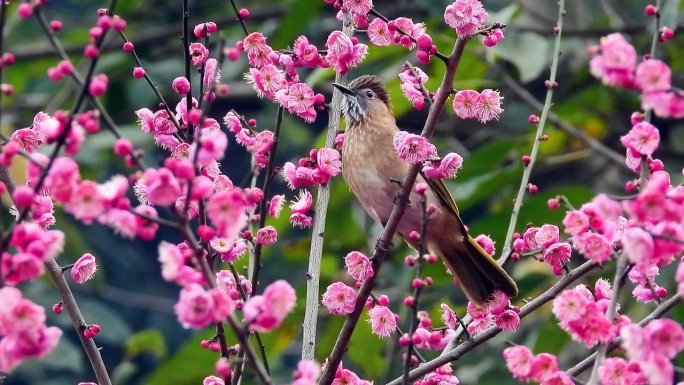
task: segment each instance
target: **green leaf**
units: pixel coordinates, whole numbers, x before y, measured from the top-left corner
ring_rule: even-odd
[[[125,353],[127,358],[131,359],[141,354],[148,353],[150,354],[159,360],[165,357],[168,349],[163,335],[158,329],[145,329],[133,335],[126,343]]]
[[[496,57],[501,57],[513,63],[519,72],[521,82],[526,83],[536,78],[546,69],[550,62],[552,46],[550,40],[538,34],[531,32],[522,32],[515,34],[511,34],[500,44],[486,50],[488,58],[492,59]],[[533,52],[536,54],[529,54]]]
[[[130,383],[131,379],[138,371],[138,365],[129,361],[122,361],[114,370],[111,375],[111,379],[113,384],[118,385],[124,385]]]
[[[214,335],[216,330],[208,329],[206,331],[194,335],[188,339],[185,345],[178,350],[176,354],[159,366],[155,372],[145,381],[141,382],[150,385],[193,385],[201,383],[202,379],[206,377],[207,373],[212,373],[218,355],[209,349],[202,349],[199,345],[202,339],[211,339]]]
[[[534,353],[540,353],[544,352],[556,355],[560,353],[566,344],[571,341],[569,334],[561,329],[555,321],[555,319],[545,321],[537,330],[536,339],[532,349]]]
[[[291,1],[288,7],[288,11],[277,29],[276,33],[272,34],[273,38],[272,45],[274,47],[282,48],[292,44],[297,37],[302,33],[302,26],[308,25],[311,20],[319,15],[318,10],[327,4],[321,1],[299,0]]]

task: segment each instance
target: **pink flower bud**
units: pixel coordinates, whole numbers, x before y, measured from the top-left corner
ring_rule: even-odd
[[[177,77],[173,80],[172,85],[172,87],[175,92],[180,95],[185,95],[189,93],[190,91],[190,83],[188,79],[184,77]]]
[[[524,165],[525,166],[529,165],[530,161],[531,163],[531,157],[529,155],[526,155],[522,156],[522,161]]]
[[[239,10],[239,15],[240,19],[244,19],[248,18],[250,14],[248,10],[249,9],[243,8]]]
[[[128,41],[123,44],[123,50],[127,52],[132,52],[134,49],[134,45],[132,42]]]
[[[413,297],[411,296],[409,296],[404,299],[404,305],[407,307],[413,307],[415,302]]]
[[[53,313],[58,315],[61,314],[61,313],[63,309],[63,303],[61,302],[58,303],[53,305],[52,308]]]
[[[383,306],[388,306],[389,304],[389,299],[387,295],[381,295],[377,297],[377,301],[378,305]]]
[[[206,340],[202,340],[200,344],[201,347],[205,349],[209,348],[210,344],[210,341]]]
[[[84,55],[89,58],[92,59],[96,58],[99,54],[99,50],[98,49],[95,45],[91,44],[88,44],[84,50]]]
[[[655,15],[658,11],[658,8],[655,6],[651,4],[649,4],[645,7],[645,11],[646,15],[651,16]]]
[[[132,152],[133,148],[133,146],[130,140],[126,138],[120,138],[115,142],[114,149],[114,153],[118,156],[123,156],[121,157],[128,155]]]
[[[133,74],[134,77],[138,79],[142,78],[145,76],[146,72],[143,67],[134,67]]]
[[[423,336],[417,333],[414,333],[411,337],[411,341],[412,341],[414,345],[419,345],[423,343],[424,341]]]
[[[415,289],[420,288],[423,286],[423,281],[421,279],[417,278],[413,280],[412,285]]]
[[[33,5],[29,3],[21,3],[17,8],[18,15],[22,18],[26,19],[27,18],[31,17],[31,16],[33,12]]]
[[[410,340],[408,334],[404,334],[403,336],[399,338],[399,342],[401,346],[405,347],[409,345]]]
[[[63,25],[61,21],[57,20],[52,20],[50,23],[50,28],[53,34],[56,33],[62,29]]]
[[[530,194],[536,194],[538,192],[538,188],[537,186],[532,184],[528,184],[528,190]]]
[[[26,208],[30,207],[33,203],[34,199],[36,195],[34,191],[31,187],[27,186],[18,186],[12,195],[12,198],[15,204],[19,208]]]

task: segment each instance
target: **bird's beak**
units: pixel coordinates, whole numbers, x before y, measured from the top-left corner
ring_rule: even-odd
[[[347,86],[337,83],[333,83],[331,84],[335,87],[346,96],[354,96],[357,94],[352,90],[347,87]]]

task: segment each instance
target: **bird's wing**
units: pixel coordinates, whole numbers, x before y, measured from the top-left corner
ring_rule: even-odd
[[[457,216],[459,216],[459,211],[453,198],[450,193],[448,189],[442,180],[438,179],[429,178],[421,171],[420,173],[422,177],[431,188],[437,196],[439,200],[443,205],[451,210]]]

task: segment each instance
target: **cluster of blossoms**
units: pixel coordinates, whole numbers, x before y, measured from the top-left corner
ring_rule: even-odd
[[[559,228],[554,225],[546,224],[540,227],[529,227],[521,237],[519,233],[514,234],[514,239],[513,247],[516,253],[533,253],[539,260],[552,266],[554,273],[558,275],[562,274],[562,266],[570,259],[571,253],[571,245],[565,242],[559,242]]]
[[[23,297],[20,291],[13,287],[7,286],[0,289],[0,370],[8,372],[20,364],[24,359],[37,357],[42,358],[52,351],[58,342],[63,332],[57,327],[49,327],[45,326],[46,317],[44,308]],[[42,260],[40,266],[42,267]]]
[[[535,355],[525,346],[520,345],[508,348],[504,350],[503,355],[509,370],[514,377],[522,381],[527,381],[532,380],[545,385],[573,385],[574,383],[570,377],[564,372],[559,370],[556,356],[549,353],[542,353]],[[604,385],[617,385],[617,383],[612,384],[603,382]]]
[[[334,31],[328,38],[326,45],[327,53],[324,57],[315,46],[311,44],[305,36],[301,36],[295,41],[293,52],[275,51],[266,42],[266,38],[260,32],[255,32],[249,35],[237,44],[237,49],[246,52],[250,63],[253,67],[245,74],[245,78],[257,93],[259,97],[265,97],[275,102],[308,122],[313,122],[324,101],[323,94],[317,94],[306,84],[299,81],[299,75],[296,69],[300,67],[325,67],[332,66],[337,72],[346,73],[348,69],[357,66],[366,55],[367,47],[339,31]]]
[[[605,316],[609,309],[610,298],[612,294],[611,284],[600,278],[595,284],[594,293],[585,285],[578,285],[574,289],[563,291],[553,302],[553,312],[560,322],[561,328],[570,334],[573,340],[584,342],[588,348],[598,343],[607,343],[613,341],[618,335],[621,328],[631,323],[628,317],[621,315],[612,321]]]
[[[508,297],[500,291],[496,291],[491,300],[481,307],[476,306],[471,302],[468,303],[467,312],[474,319],[467,326],[468,332],[472,335],[481,333],[487,329],[493,323],[499,328],[504,331],[513,331],[517,330],[520,324],[520,315],[519,317],[520,308],[511,304]],[[456,315],[444,305],[442,305],[443,315],[443,319],[450,319],[448,326],[455,328]]]
[[[656,151],[659,144],[660,137],[658,129],[650,123],[643,121],[643,114],[635,113],[632,117],[632,121],[633,127],[627,134],[621,137],[621,142],[626,148],[626,163],[629,168],[638,172],[641,170],[642,162],[642,157],[646,157],[648,167],[650,171],[661,171],[664,167],[661,161],[657,159],[653,159],[651,155]]]
[[[667,64],[659,60],[646,56],[643,61],[637,64],[637,56],[635,48],[620,34],[615,33],[602,38],[599,47],[592,47],[589,52],[593,56],[590,63],[591,73],[605,84],[615,87],[621,87],[629,89],[637,89],[641,91],[642,109],[647,110],[653,110],[654,114],[663,118],[679,118],[684,117],[684,95],[679,91],[673,90],[671,86],[671,70]]]
[[[318,150],[312,149],[308,157],[299,159],[298,166],[290,162],[286,162],[283,167],[282,173],[291,189],[295,189],[301,187],[310,187],[328,183],[331,177],[339,175],[342,165],[340,152],[338,150],[329,148],[322,148]]]
[[[428,178],[443,179],[447,179],[455,177],[463,162],[463,158],[459,155],[455,153],[450,153],[441,158],[437,157],[437,150],[435,146],[428,141],[425,137],[409,133],[404,131],[397,132],[392,140],[399,158],[411,164],[423,164],[422,170]]]

